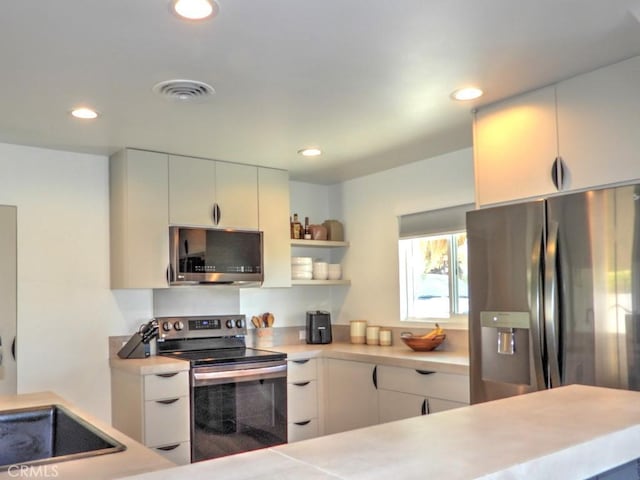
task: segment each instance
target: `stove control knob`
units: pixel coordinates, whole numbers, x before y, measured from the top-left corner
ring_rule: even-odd
[[[237,319],[235,322],[236,327],[239,328],[244,328],[244,321],[241,319]]]
[[[179,320],[175,322],[173,326],[176,331],[180,331],[183,330],[184,326],[183,322]]]
[[[231,319],[230,319],[225,322],[227,328],[232,329],[230,328],[234,328],[234,321]]]
[[[170,322],[163,322],[162,325],[162,330],[166,332],[169,332],[171,329],[172,328]]]

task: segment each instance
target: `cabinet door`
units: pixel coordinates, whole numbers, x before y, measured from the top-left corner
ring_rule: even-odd
[[[169,156],[169,219],[171,224],[182,225],[214,226],[213,209],[216,202],[216,161],[197,158],[177,156]]]
[[[572,78],[557,85],[558,113],[558,124],[560,143],[560,152],[571,173],[570,188],[577,189],[636,179],[640,177],[640,163],[637,158],[640,147],[640,136],[637,129],[640,124],[640,96],[637,91],[640,84],[640,56]]]
[[[426,398],[423,396],[381,389],[378,391],[379,397],[379,422],[383,423],[426,414]]]
[[[317,393],[316,380],[312,381],[302,382],[288,384],[287,388],[288,398],[287,397],[288,405],[287,409],[288,413],[288,421],[292,423],[304,422],[309,420],[318,416],[317,401]]]
[[[169,262],[168,209],[168,156],[160,153],[128,149],[113,155],[110,159],[110,206],[111,288],[167,288],[166,270]]]
[[[555,92],[554,87],[548,87],[479,109],[475,116],[474,125],[474,163],[476,183],[476,197],[478,204],[483,205],[498,203],[556,192],[551,175],[552,165],[558,154],[556,121]]]
[[[291,252],[289,224],[290,201],[289,194],[289,176],[287,171],[263,168],[258,168],[259,212],[259,229],[263,231],[264,263],[264,276],[263,287],[291,287]]]
[[[359,362],[331,359],[327,360],[325,374],[327,386],[326,434],[340,432],[377,424],[378,420],[378,393],[373,381],[375,365]]]
[[[220,209],[220,218],[218,226],[228,228],[251,229],[258,229],[258,184],[257,167],[223,162],[216,162],[216,201]],[[274,205],[265,205],[266,208],[270,208]]]

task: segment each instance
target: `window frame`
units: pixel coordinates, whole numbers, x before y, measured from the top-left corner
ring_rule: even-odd
[[[435,322],[451,326],[458,324],[466,326],[468,319],[468,312],[458,313],[459,292],[457,268],[451,268],[457,264],[459,254],[457,244],[457,239],[460,234],[466,234],[466,229],[456,229],[455,231],[400,237],[398,241],[399,275],[400,322],[411,322],[423,324]],[[447,252],[449,260],[448,278],[449,296],[449,306],[448,317],[432,316],[420,317],[411,315],[415,310],[408,304],[414,302],[411,298],[414,291],[414,270],[410,267],[413,257],[408,248],[403,248],[400,242],[424,239],[436,239],[439,238],[447,238]]]

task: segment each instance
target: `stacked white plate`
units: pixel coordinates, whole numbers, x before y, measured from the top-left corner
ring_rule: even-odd
[[[311,280],[313,277],[313,257],[292,257],[291,262],[291,278],[294,280]]]

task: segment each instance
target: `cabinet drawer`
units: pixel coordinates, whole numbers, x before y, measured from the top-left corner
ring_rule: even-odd
[[[189,401],[188,397],[179,397],[174,399],[146,401],[145,406],[144,421],[145,429],[144,444],[148,446],[157,446],[170,445],[181,442],[189,441],[190,433]]]
[[[457,402],[448,400],[444,400],[439,398],[428,398],[429,413],[434,413],[464,407],[469,405],[466,403]]]
[[[182,442],[164,446],[154,447],[153,450],[167,459],[178,465],[185,465],[190,463],[190,442]]]
[[[189,382],[188,371],[182,371],[173,373],[154,375],[144,375],[144,382],[145,400],[151,400],[172,398],[184,396],[188,396],[189,388]]]
[[[414,369],[388,366],[378,366],[377,376],[378,382],[378,388],[382,389],[421,395],[455,401],[468,404],[469,402],[469,380],[468,376],[443,373],[431,373],[427,371],[420,372]]]
[[[303,421],[317,416],[317,385],[315,379],[314,381],[304,382],[297,384],[289,384],[287,390],[288,400],[288,422],[294,422]]]
[[[303,422],[293,423],[288,423],[288,442],[290,443],[317,437],[318,435],[318,422],[317,418],[313,418]]]
[[[316,359],[303,359],[301,360],[289,360],[287,363],[287,381],[290,383],[304,381],[315,380],[317,377]]]

